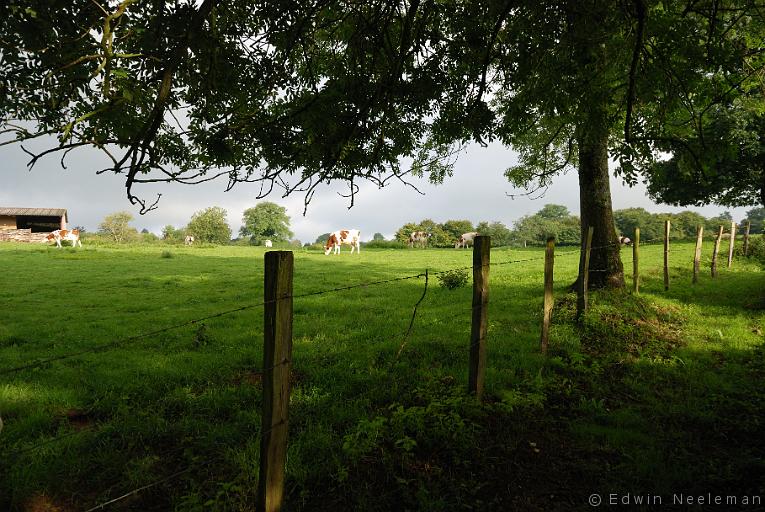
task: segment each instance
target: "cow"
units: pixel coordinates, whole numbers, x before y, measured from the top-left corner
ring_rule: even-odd
[[[339,254],[341,245],[351,245],[351,255],[355,248],[358,255],[360,252],[360,231],[357,229],[345,229],[336,231],[330,234],[325,246],[325,255],[329,255],[334,248],[334,254]]]
[[[625,236],[619,236],[619,241],[620,245],[625,245],[629,246],[632,245],[632,240],[629,238]]]
[[[76,229],[70,230],[58,229],[60,230],[55,230],[48,234],[45,239],[48,243],[55,240],[57,247],[62,248],[62,243],[61,245],[62,240],[72,242],[72,246],[75,247],[79,244],[80,248],[82,245],[80,239],[80,231]]]
[[[427,232],[421,231],[415,231],[410,234],[408,244],[410,248],[413,248],[416,244],[423,248],[427,246],[428,240],[433,234]]]
[[[192,245],[195,239],[194,236],[191,235],[187,235],[185,238],[184,243],[189,246]]]
[[[455,244],[455,248],[462,248],[469,247],[474,242],[474,238],[480,234],[477,232],[469,232],[467,233],[463,233],[460,237]]]
[[[272,248],[273,246],[273,244],[271,240],[270,239],[266,239],[265,241],[264,239],[264,246],[267,248]]]

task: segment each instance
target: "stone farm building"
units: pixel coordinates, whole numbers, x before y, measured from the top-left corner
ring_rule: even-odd
[[[54,230],[67,228],[67,210],[59,208],[28,208],[6,207],[0,206],[0,241],[35,242],[44,242],[47,234]]]

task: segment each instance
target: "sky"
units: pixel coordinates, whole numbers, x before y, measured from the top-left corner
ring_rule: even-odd
[[[361,230],[363,240],[369,240],[378,232],[389,238],[404,224],[430,218],[437,222],[453,219],[467,219],[476,224],[481,221],[500,221],[510,227],[519,217],[534,213],[549,203],[565,205],[574,214],[579,214],[577,177],[574,171],[559,177],[542,198],[521,197],[513,199],[506,195],[525,192],[510,186],[502,172],[516,162],[516,153],[496,144],[485,147],[470,145],[456,163],[454,175],[439,185],[433,185],[424,180],[411,180],[424,195],[396,181],[382,190],[371,184],[362,185],[351,210],[348,199],[337,194],[348,190],[340,186],[327,186],[317,191],[305,215],[302,194],[282,198],[278,190],[260,201],[272,201],[286,208],[295,237],[303,242],[312,242],[321,234],[344,228]],[[236,236],[241,225],[243,211],[258,204],[259,185],[242,183],[225,193],[226,179],[198,185],[165,184],[137,185],[132,192],[151,203],[159,192],[162,196],[157,209],[139,216],[139,208],[130,204],[126,196],[123,177],[112,174],[96,175],[96,171],[105,166],[103,157],[97,149],[85,149],[67,156],[66,169],[62,169],[59,154],[40,160],[30,172],[27,166],[29,158],[17,145],[0,147],[0,207],[64,208],[68,210],[69,227],[83,226],[89,231],[96,231],[104,216],[119,211],[129,211],[134,217],[131,225],[139,230],[146,229],[159,235],[165,225],[184,227],[194,213],[211,206],[218,206],[226,209],[228,222]],[[630,189],[620,179],[611,177],[613,209],[640,207],[652,212],[676,212],[688,209],[710,218],[728,209],[737,222],[746,217],[747,208],[731,208],[714,206],[682,208],[653,204],[642,184]]]

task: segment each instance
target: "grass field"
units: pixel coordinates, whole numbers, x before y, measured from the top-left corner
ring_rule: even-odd
[[[492,255],[486,396],[484,405],[466,395],[471,287],[446,290],[431,276],[410,335],[404,336],[426,283],[422,277],[296,298],[287,495],[290,510],[586,510],[590,494],[654,495],[671,504],[672,493],[765,497],[765,431],[764,271],[759,264],[738,260],[713,281],[708,274],[709,244],[700,283],[691,285],[692,244],[672,244],[670,291],[663,291],[660,245],[641,248],[642,293],[613,292],[592,294],[590,312],[581,324],[573,322],[575,297],[567,291],[576,276],[578,251],[562,247],[556,252],[556,304],[550,354],[544,358],[538,351],[542,306],[543,250],[494,248]],[[252,510],[257,482],[261,399],[263,250],[255,247],[86,247],[78,250],[0,243],[0,413],[5,423],[0,438],[0,510],[85,510],[149,486],[105,507],[109,510]],[[470,266],[470,250],[365,250],[359,255],[325,256],[316,250],[295,252],[294,294],[299,295],[345,286]],[[625,274],[631,284],[631,253],[624,250]],[[249,306],[253,307],[193,323],[189,321]]]

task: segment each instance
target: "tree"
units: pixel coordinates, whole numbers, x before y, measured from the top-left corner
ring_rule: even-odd
[[[206,242],[221,244],[225,244],[229,243],[232,233],[226,219],[227,213],[225,209],[215,206],[194,213],[187,227],[186,231],[195,237],[196,240]]]
[[[182,229],[178,229],[171,225],[166,225],[162,230],[162,239],[169,241],[180,241],[184,239],[184,232]]]
[[[472,223],[468,220],[448,220],[442,224],[441,228],[454,240],[458,240],[460,236],[464,233],[475,231]]]
[[[377,232],[375,234],[374,232],[373,239],[375,241],[384,241],[385,239],[383,235],[381,233]]]
[[[137,230],[129,225],[133,218],[132,214],[126,211],[121,211],[106,216],[99,226],[99,233],[108,236],[118,243],[127,241],[137,236]]]
[[[742,221],[742,225],[748,220],[751,224],[750,229],[750,233],[755,234],[763,233],[765,229],[765,208],[755,208],[747,211],[747,218]]]
[[[320,235],[319,235],[314,243],[319,244],[325,244],[329,238],[331,234],[332,233],[324,233]]]
[[[290,219],[286,212],[286,208],[280,206],[272,202],[262,202],[251,208],[244,210],[242,221],[243,225],[240,229],[240,235],[244,237],[250,236],[251,243],[258,245],[264,240],[269,239],[273,241],[288,241],[293,235],[289,228],[290,226]]]
[[[562,220],[567,218],[571,215],[567,207],[561,205],[551,204],[547,204],[534,215],[544,219],[555,220]]]
[[[513,238],[511,230],[501,222],[497,221],[489,223],[484,221],[479,223],[475,230],[481,235],[490,236],[491,238],[491,243],[492,247],[499,247],[509,245]]]
[[[567,208],[557,205],[546,205],[543,209],[531,216],[525,216],[515,222],[513,237],[526,245],[530,243],[534,245],[544,245],[549,237],[555,237],[557,245],[577,245],[580,240],[580,221],[578,217],[569,214]]]
[[[362,178],[381,185],[414,173],[440,182],[453,171],[453,156],[468,142],[497,140],[520,151],[520,163],[507,170],[508,177],[517,185],[545,187],[562,171],[578,170],[582,229],[594,227],[591,286],[624,285],[611,205],[608,156],[620,158],[619,172],[632,183],[662,152],[694,147],[716,106],[729,107],[731,97],[757,86],[762,65],[763,14],[758,4],[749,0],[723,0],[715,3],[637,0],[618,5],[606,0],[531,1],[453,0],[399,3],[380,0],[252,3],[248,0],[185,2],[123,2],[104,8],[92,1],[11,0],[0,7],[3,65],[0,132],[21,142],[48,134],[57,135],[62,154],[86,145],[102,149],[111,160],[110,170],[124,174],[128,198],[146,211],[156,206],[135,195],[132,185],[164,180],[192,183],[225,176],[231,185],[247,181],[261,182],[265,195],[276,185],[305,194],[306,204],[320,184],[338,180],[348,183],[351,206]],[[171,110],[184,107],[183,121],[174,121]],[[35,153],[32,164],[50,151]]]

